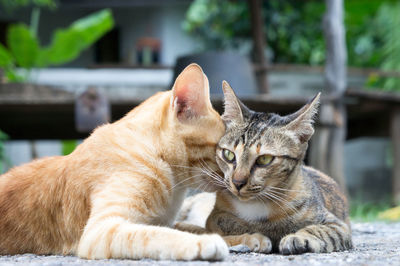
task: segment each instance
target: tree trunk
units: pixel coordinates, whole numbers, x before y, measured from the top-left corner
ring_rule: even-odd
[[[329,103],[328,106],[321,106],[321,120],[325,120],[330,124],[334,124],[334,127],[324,128],[317,132],[311,145],[310,161],[312,162],[313,166],[325,172],[338,182],[342,189],[347,193],[345,182],[344,167],[344,145],[346,137],[346,120],[347,116],[345,106],[342,100],[347,84],[347,53],[345,39],[345,32],[343,18],[343,0],[326,0],[326,13],[323,20],[324,32],[326,43],[326,54],[325,77],[326,85],[328,92],[332,95],[338,96],[339,100],[334,103]]]
[[[251,23],[253,42],[253,61],[257,66],[255,75],[256,75],[257,84],[259,92],[264,93],[268,93],[267,70],[267,62],[264,55],[264,51],[266,47],[265,37],[262,14],[262,0],[248,0],[248,6],[250,11]]]

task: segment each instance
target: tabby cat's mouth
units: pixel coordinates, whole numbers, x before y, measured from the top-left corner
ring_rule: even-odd
[[[249,195],[245,195],[239,192],[234,191],[230,191],[233,197],[237,198],[238,199],[243,202],[246,202],[254,198],[252,197],[254,196]]]

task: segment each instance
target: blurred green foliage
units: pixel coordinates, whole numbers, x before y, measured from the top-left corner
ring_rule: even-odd
[[[248,39],[249,35],[250,24],[246,1],[231,1],[209,0],[197,0],[192,3],[187,12],[186,19],[183,23],[183,27],[185,31],[197,38],[203,43],[204,49],[213,49],[218,50],[230,48],[237,48],[244,43],[241,42]]]
[[[395,3],[388,3],[381,6],[378,11],[376,18],[376,31],[380,34],[382,45],[379,50],[380,54],[380,69],[387,71],[395,71],[400,72],[400,1]],[[377,87],[387,91],[400,91],[400,78],[381,78],[377,76],[371,76],[369,79],[369,87]]]
[[[379,218],[379,214],[384,211],[390,209],[390,205],[388,202],[390,201],[384,201],[375,203],[367,202],[356,201],[352,201],[350,205],[350,216],[351,220],[356,221],[365,222],[369,222],[379,220],[383,220]]]
[[[57,7],[56,1],[52,0],[0,0],[0,6],[2,6],[7,12],[11,12],[17,9],[22,7],[33,6],[40,7],[44,7],[52,9]]]
[[[56,30],[52,37],[50,45],[42,47],[36,33],[30,29],[27,25],[21,23],[12,25],[8,28],[7,37],[7,48],[0,43],[0,67],[4,68],[6,77],[10,81],[23,81],[24,77],[19,76],[15,70],[16,67],[21,67],[29,70],[34,67],[43,67],[64,64],[77,58],[81,52],[90,46],[106,33],[113,28],[114,22],[112,14],[109,9],[104,9],[76,21],[66,29],[60,29]]]
[[[264,21],[266,26],[267,52],[272,62],[288,62],[314,64],[320,64],[324,59],[324,45],[321,24],[321,15],[324,11],[324,3],[320,1],[302,1],[288,0],[286,1],[275,0],[263,1],[263,9]],[[248,8],[247,1],[211,0],[195,0],[190,7],[186,15],[186,19],[183,24],[184,30],[201,41],[203,45],[203,49],[214,49],[218,50],[227,49],[240,49],[240,46],[246,46],[249,53],[251,33],[250,15]]]
[[[325,2],[318,0],[299,1],[295,0],[269,0],[263,2],[263,12],[267,46],[266,53],[272,63],[292,63],[316,65],[323,64],[325,59],[325,46],[322,25],[322,21],[325,10]],[[348,65],[358,67],[378,67],[384,70],[400,70],[400,15],[400,3],[396,0],[345,0],[345,16],[346,36],[348,51]],[[198,38],[203,45],[203,49],[238,49],[250,53],[251,29],[247,1],[217,0],[196,0],[191,4],[182,27],[189,34]],[[400,90],[400,79],[383,79],[372,76],[369,81],[369,85],[375,87],[381,87],[386,90]]]

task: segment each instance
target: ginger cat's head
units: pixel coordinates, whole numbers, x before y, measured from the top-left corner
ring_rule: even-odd
[[[223,185],[241,200],[255,199],[261,196],[268,197],[270,191],[275,190],[277,194],[287,188],[296,177],[292,174],[297,167],[301,165],[308,145],[308,141],[314,133],[313,126],[313,118],[317,111],[320,94],[297,112],[283,117],[276,114],[255,112],[250,110],[239,101],[228,83],[224,82],[223,87],[225,99],[225,111],[222,117],[226,125],[226,132],[219,142],[217,149],[217,162],[224,175]]]
[[[191,64],[183,70],[177,78],[171,91],[168,112],[168,126],[169,134],[173,134],[173,139],[178,140],[184,145],[177,147],[177,142],[170,144],[176,146],[170,150],[175,153],[169,157],[176,157],[176,168],[181,167],[180,172],[184,172],[190,169],[188,174],[193,177],[203,178],[205,182],[208,182],[207,175],[218,169],[215,159],[215,152],[217,144],[224,133],[225,127],[220,115],[213,108],[210,100],[209,91],[209,82],[201,67],[196,64]],[[187,154],[183,160],[180,154]],[[185,159],[185,163],[181,162]]]

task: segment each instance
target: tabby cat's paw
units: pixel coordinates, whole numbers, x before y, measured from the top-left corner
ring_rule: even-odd
[[[309,252],[313,253],[317,253],[321,252],[323,244],[322,241],[313,236],[294,234],[290,234],[281,239],[279,246],[279,251],[284,255],[300,254]]]
[[[259,233],[255,233],[251,234],[244,234],[242,244],[243,244],[249,247],[251,251],[255,252],[264,253],[270,253],[272,250],[272,244],[271,240],[267,237]]]
[[[214,234],[212,235],[201,235],[199,241],[197,245],[199,249],[197,255],[196,259],[207,260],[222,260],[228,256],[229,254],[229,250],[227,245],[225,242],[219,235]]]

